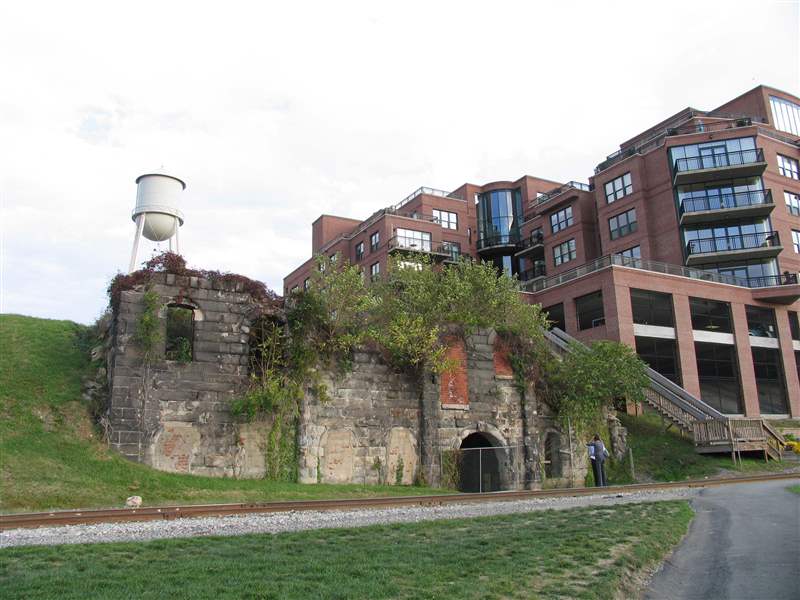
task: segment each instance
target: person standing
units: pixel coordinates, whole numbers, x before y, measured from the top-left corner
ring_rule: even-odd
[[[590,445],[594,446],[594,453],[595,477],[596,485],[603,487],[607,486],[604,462],[610,456],[603,442],[599,436],[599,434],[595,434],[593,440]]]
[[[598,464],[596,460],[596,447],[593,440],[586,444],[594,478],[595,486],[600,486],[602,481],[601,476],[598,472]]]

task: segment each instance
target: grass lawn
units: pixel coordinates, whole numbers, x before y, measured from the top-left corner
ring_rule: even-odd
[[[689,437],[682,438],[679,432],[673,428],[665,432],[660,418],[656,415],[633,416],[620,414],[620,419],[628,431],[628,442],[633,451],[635,472],[637,482],[661,481],[676,481],[714,476],[725,470],[739,473],[778,472],[783,471],[787,464],[773,461],[765,463],[762,457],[743,456],[742,465],[735,467],[729,455],[701,455],[695,452],[693,444]],[[630,465],[627,458],[621,462],[610,460],[607,464],[609,484],[633,483],[630,473]],[[587,485],[592,484],[593,480],[590,470],[587,480]]]
[[[263,598],[298,599],[321,598],[390,598],[485,599],[536,598],[605,599],[630,596],[637,571],[658,563],[686,532],[693,513],[686,502],[667,502],[540,512],[517,515],[269,535],[255,535],[129,543],[0,549],[0,585],[4,598]]]
[[[800,494],[800,485],[795,485],[787,488],[790,491],[796,494]]]
[[[329,485],[305,485],[257,480],[238,480],[163,473],[122,459],[99,440],[86,407],[80,400],[82,377],[90,368],[87,350],[82,342],[86,328],[71,322],[39,319],[14,315],[0,315],[0,512],[121,506],[127,497],[134,494],[142,496],[146,504],[232,502],[356,497],[437,493],[433,489],[390,486]]]

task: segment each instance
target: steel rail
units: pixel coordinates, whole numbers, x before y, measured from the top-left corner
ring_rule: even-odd
[[[696,488],[777,480],[800,479],[800,472],[721,479],[711,479],[601,487],[540,490],[523,490],[477,493],[463,493],[417,496],[381,497],[358,499],[349,499],[194,505],[183,505],[136,508],[79,510],[9,514],[0,515],[0,531],[13,529],[85,524],[139,521],[168,520],[183,518],[300,511],[352,510],[407,506],[440,506],[450,504],[507,501],[555,497],[571,497],[591,495],[680,488]]]

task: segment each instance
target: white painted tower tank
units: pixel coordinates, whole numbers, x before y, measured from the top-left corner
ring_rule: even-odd
[[[173,237],[175,241],[175,251],[179,253],[179,229],[184,221],[182,212],[178,208],[179,198],[186,185],[181,179],[164,173],[147,173],[136,178],[137,190],[136,206],[132,214],[132,219],[136,224],[136,232],[129,270],[130,273],[135,269],[139,242],[142,236],[149,240],[158,242],[169,240],[170,251],[173,251]]]

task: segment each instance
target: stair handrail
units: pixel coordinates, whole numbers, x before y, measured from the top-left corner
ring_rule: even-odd
[[[785,445],[786,442],[785,437],[770,425],[767,420],[762,418],[761,420],[762,426],[765,430],[775,441],[779,443],[781,447]]]

